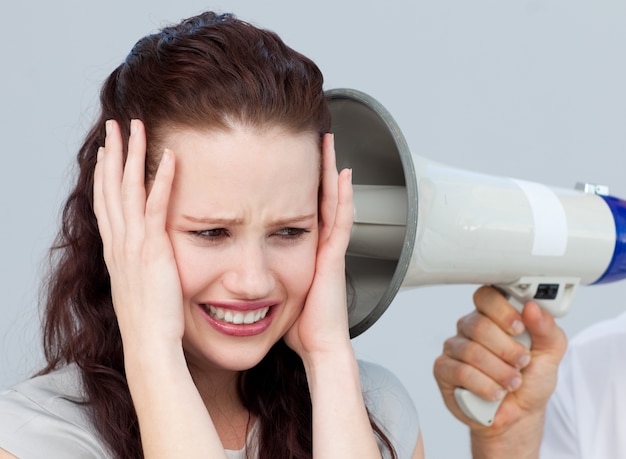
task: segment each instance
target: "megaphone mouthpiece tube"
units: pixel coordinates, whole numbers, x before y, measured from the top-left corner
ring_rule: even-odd
[[[354,219],[350,242],[347,253],[352,256],[375,258],[397,261],[401,255],[405,238],[407,215],[407,196],[405,187],[398,186],[354,185]]]

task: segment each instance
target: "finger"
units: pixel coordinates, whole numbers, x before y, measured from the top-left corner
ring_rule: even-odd
[[[103,188],[103,164],[104,146],[98,149],[96,165],[94,170],[93,203],[94,213],[96,217],[99,231],[105,248],[110,245],[111,235],[111,231],[106,210],[106,206],[104,201]]]
[[[477,370],[480,374],[485,376],[498,385],[500,389],[504,389],[508,391],[514,391],[518,389],[521,384],[521,374],[518,369],[510,365],[482,345],[463,337],[455,336],[445,341],[443,354],[448,356],[453,360],[461,362]],[[466,381],[454,381],[459,386],[466,387],[474,392],[474,389],[481,390]],[[492,383],[490,389],[491,393],[495,390]]]
[[[524,324],[520,313],[510,304],[505,296],[496,288],[489,286],[481,286],[474,294],[474,302],[476,309],[496,323],[501,329],[512,335],[516,336],[520,334],[524,331]]]
[[[339,174],[338,183],[338,195],[337,204],[335,210],[334,223],[330,231],[327,242],[328,248],[335,256],[339,260],[343,260],[349,243],[351,231],[354,215],[352,186],[351,182],[352,178],[352,169],[345,169]]]
[[[334,146],[334,136],[331,134],[325,134],[323,139],[322,158],[322,193],[320,207],[322,226],[320,234],[320,240],[325,241],[329,236],[333,226],[335,217],[338,197],[338,176]]]
[[[146,221],[146,237],[150,238],[161,235],[165,230],[166,226],[168,205],[174,176],[175,166],[175,160],[173,152],[166,148],[163,153],[153,182],[146,202],[145,223]]]
[[[144,179],[145,171],[146,149],[146,142],[144,124],[139,120],[131,120],[127,159],[125,163],[121,189],[122,203],[122,209],[128,232],[135,232],[143,236],[143,227],[146,198],[145,183]]]
[[[476,368],[458,360],[450,358],[444,354],[436,359],[433,372],[438,385],[443,395],[446,393],[452,394],[453,390],[458,387],[463,387],[484,399],[496,401],[501,399],[505,396],[506,392],[502,386]]]
[[[457,330],[460,335],[478,344],[486,349],[494,355],[514,368],[523,368],[530,362],[530,352],[525,346],[514,339],[511,335],[501,328],[490,318],[479,312],[474,312],[462,318],[457,323]]]
[[[121,188],[123,173],[123,148],[120,129],[116,121],[112,120],[107,120],[105,124],[106,129],[105,150],[102,156],[102,192],[108,220],[112,236],[125,234],[125,227],[121,199]]]

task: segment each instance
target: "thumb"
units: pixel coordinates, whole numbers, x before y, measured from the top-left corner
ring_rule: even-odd
[[[540,308],[536,302],[530,302],[525,305],[522,314],[522,318],[532,340],[532,351],[546,353],[553,355],[556,360],[559,362],[567,347],[567,339],[563,330],[557,325],[553,316],[548,312]]]

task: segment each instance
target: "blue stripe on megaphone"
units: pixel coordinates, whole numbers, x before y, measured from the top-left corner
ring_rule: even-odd
[[[603,274],[594,284],[611,282],[621,280],[626,278],[626,201],[610,196],[601,196],[605,201],[611,210],[615,222],[616,238],[614,253],[609,266]]]

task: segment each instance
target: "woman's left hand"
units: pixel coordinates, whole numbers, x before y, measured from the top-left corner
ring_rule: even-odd
[[[359,369],[350,340],[345,273],[345,256],[350,237],[353,219],[352,170],[345,170],[338,174],[336,166],[333,135],[326,135],[323,144],[321,218],[318,247],[314,277],[302,312],[285,337],[287,344],[298,353],[304,363],[313,409],[313,445],[314,457],[327,459],[336,458],[380,459],[380,454],[361,392]]]
[[[344,170],[338,175],[336,164],[333,135],[327,133],[323,140],[322,183],[322,197],[320,207],[321,220],[314,278],[302,312],[285,337],[287,344],[303,358],[319,353],[335,352],[343,346],[350,345],[345,272],[345,255],[350,237],[353,219],[352,180],[352,170]]]

